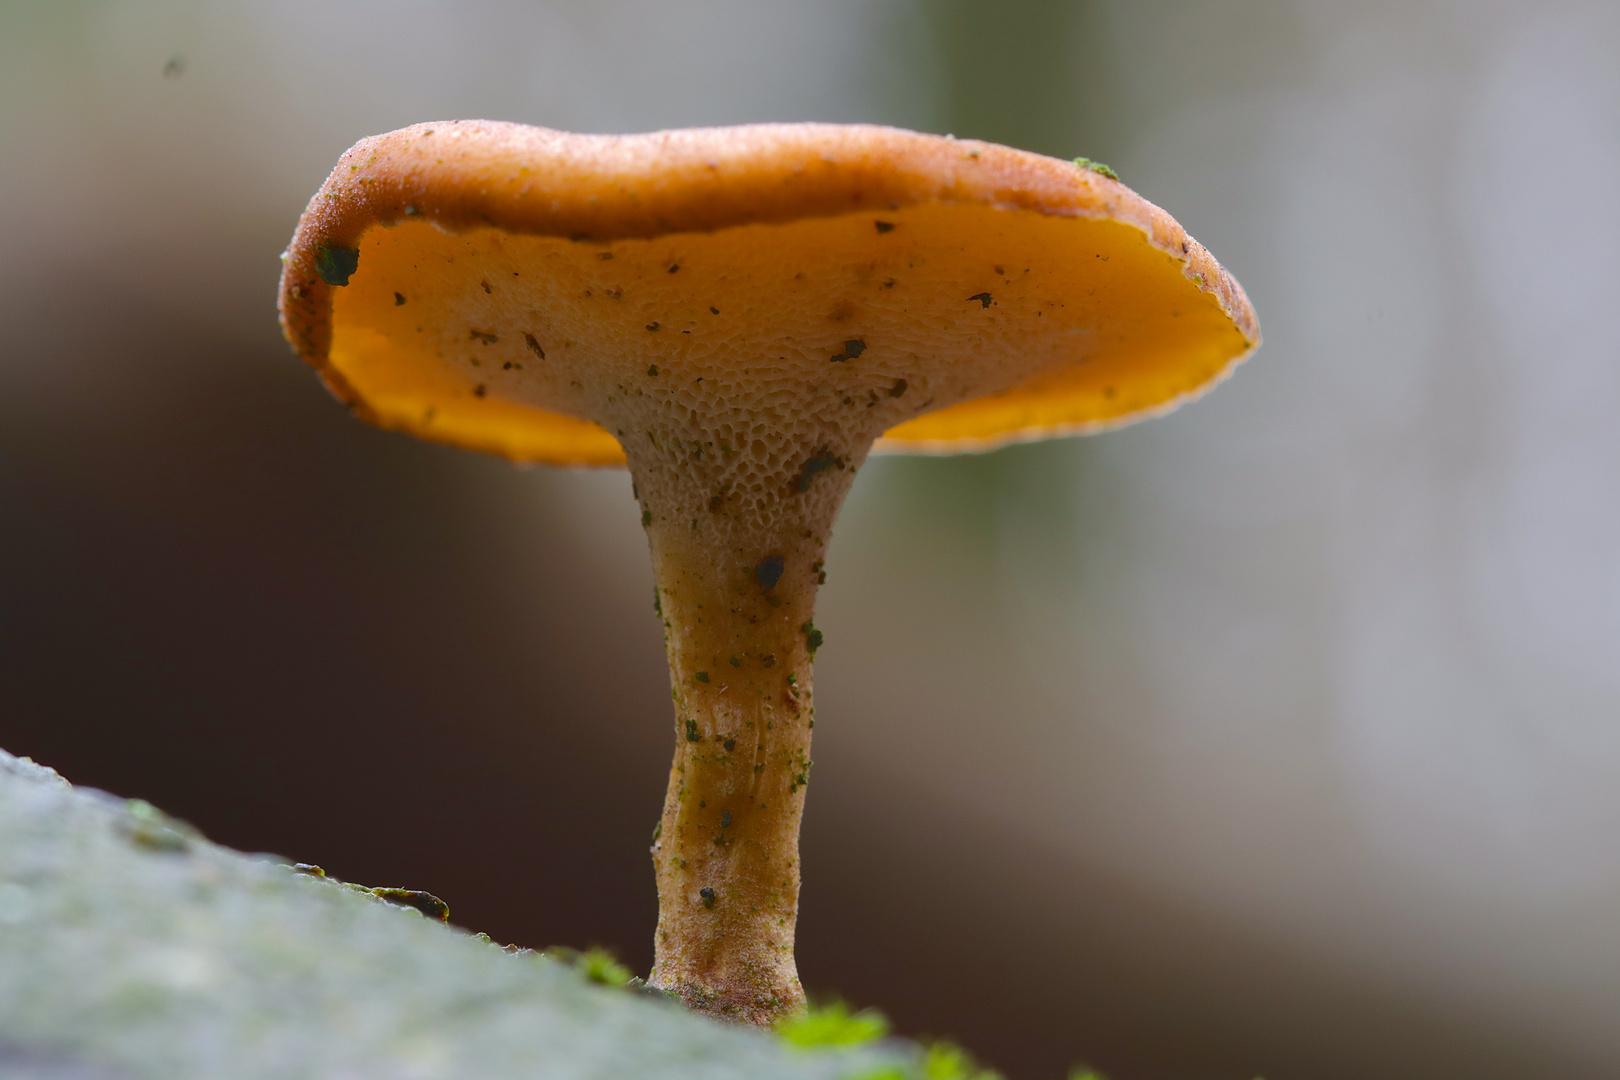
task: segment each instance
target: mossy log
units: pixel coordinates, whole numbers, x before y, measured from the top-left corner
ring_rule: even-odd
[[[766,1032],[696,1016],[654,994],[594,983],[583,965],[525,950],[516,953],[382,897],[290,869],[283,860],[228,851],[143,803],[71,786],[51,769],[0,752],[0,1076],[41,1080],[516,1080],[589,1078],[822,1079],[909,1075],[918,1070],[916,1047],[887,1042],[845,1050],[798,1051]]]

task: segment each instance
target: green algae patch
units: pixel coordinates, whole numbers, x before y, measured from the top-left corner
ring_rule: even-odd
[[[938,1042],[926,1048],[918,1061],[903,1065],[885,1065],[849,1074],[844,1080],[1006,1080],[1000,1072],[980,1066],[966,1051],[948,1042]]]
[[[782,1022],[775,1028],[778,1040],[800,1052],[882,1046],[903,1047],[910,1052],[906,1060],[880,1064],[850,1072],[843,1080],[1004,1080],[1002,1074],[978,1063],[968,1051],[953,1043],[941,1041],[922,1047],[889,1038],[891,1029],[887,1018],[877,1009],[852,1010],[845,1002],[835,999],[812,1005],[805,1013]],[[1100,1074],[1079,1067],[1069,1073],[1069,1080],[1105,1080]]]
[[[853,1013],[842,1000],[834,1000],[823,1005],[811,1006],[804,1014],[789,1019],[776,1029],[779,1038],[788,1045],[801,1049],[863,1045],[885,1037],[890,1032],[887,1018],[875,1009],[865,1009]]]
[[[594,946],[583,951],[565,947],[557,946],[545,950],[545,956],[568,965],[589,982],[610,987],[629,987],[636,980],[631,970],[617,960],[611,951],[599,946]]]
[[[1073,159],[1075,165],[1114,180],[1120,180],[1116,171],[1107,165],[1082,156]]]

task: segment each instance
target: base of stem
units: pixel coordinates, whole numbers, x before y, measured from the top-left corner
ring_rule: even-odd
[[[753,985],[721,986],[703,985],[687,980],[663,981],[655,971],[649,985],[677,994],[685,1006],[692,1011],[705,1013],[717,1019],[771,1029],[783,1021],[804,1013],[807,1007],[805,996],[796,979],[791,987],[764,989]]]

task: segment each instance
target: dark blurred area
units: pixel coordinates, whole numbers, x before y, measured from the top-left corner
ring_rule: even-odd
[[[1611,5],[1288,2],[555,3],[0,5],[0,744],[85,784],[151,800],[227,844],[319,864],[343,879],[435,891],[461,926],[527,945],[603,943],[644,973],[657,909],[647,849],[668,766],[668,690],[644,544],[623,474],[529,470],[380,432],[350,419],[288,350],[275,327],[276,255],[332,161],[356,138],[420,120],[476,115],[591,131],[799,119],[892,123],[1103,161],[1186,224],[1248,286],[1268,335],[1265,350],[1210,400],[1138,429],[963,459],[883,459],[863,473],[839,531],[822,600],[816,785],[807,816],[799,962],[808,988],[884,1009],[904,1034],[950,1036],[1017,1080],[1091,1063],[1119,1079],[1620,1076],[1620,369],[1604,255],[1620,240],[1620,19]]]

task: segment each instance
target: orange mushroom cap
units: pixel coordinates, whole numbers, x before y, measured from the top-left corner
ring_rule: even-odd
[[[992,144],[865,125],[763,125],[618,136],[576,135],[505,122],[425,123],[361,141],[343,156],[302,217],[285,256],[279,298],[283,333],[338,397],[374,424],[523,461],[584,465],[622,465],[625,453],[590,402],[623,387],[624,370],[705,371],[718,354],[736,364],[812,359],[881,374],[886,394],[923,393],[875,445],[881,451],[952,452],[1097,430],[1164,413],[1208,390],[1260,344],[1257,318],[1239,284],[1164,211],[1092,168]],[[575,359],[594,372],[594,399],[570,372]]]

